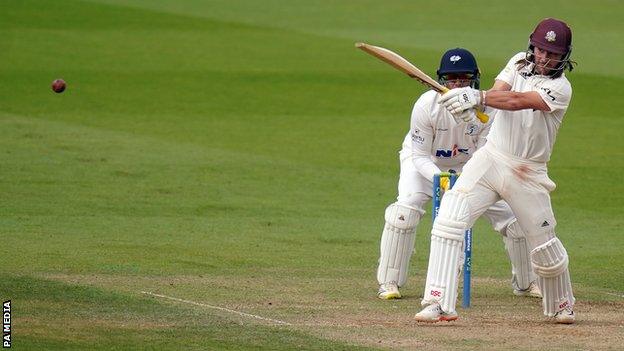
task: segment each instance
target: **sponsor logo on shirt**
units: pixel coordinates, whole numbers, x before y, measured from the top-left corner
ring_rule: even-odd
[[[423,136],[418,135],[419,130],[414,130],[410,133],[411,135],[411,137],[412,141],[419,144],[423,144],[425,140]]]
[[[552,90],[551,90],[547,88],[542,87],[541,89],[545,92],[552,101],[555,101],[555,97],[552,94]]]
[[[452,149],[448,150],[449,149],[440,149],[436,150],[436,152],[435,156],[439,158],[453,158],[459,155],[460,154],[469,155],[469,149],[467,148],[460,148],[456,145],[454,145]]]

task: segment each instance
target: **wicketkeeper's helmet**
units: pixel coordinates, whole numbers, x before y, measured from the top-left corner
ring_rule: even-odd
[[[437,71],[438,81],[443,85],[445,84],[445,80],[444,76],[448,74],[471,74],[471,87],[475,89],[479,89],[480,81],[480,72],[475,57],[468,50],[461,48],[455,48],[445,52],[440,61],[440,65]]]

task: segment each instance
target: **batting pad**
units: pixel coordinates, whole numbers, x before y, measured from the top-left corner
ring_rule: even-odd
[[[440,212],[433,225],[431,240],[431,246],[425,291],[425,295],[422,304],[427,305],[437,301],[445,313],[454,313],[457,298],[458,278],[459,269],[457,269],[463,244],[466,223],[457,221],[444,217],[445,212]]]
[[[415,233],[415,229],[424,211],[408,206],[395,203],[388,206],[385,212],[385,225],[382,234],[380,249],[381,252],[377,274],[379,284],[389,283],[393,281],[402,287],[406,282],[409,263],[414,247]]]
[[[570,307],[574,305],[575,301],[572,290],[568,267],[568,257],[567,252],[558,238],[553,238],[544,244],[537,247],[531,251],[531,256],[535,272],[538,276],[539,285],[542,291],[544,314],[550,317],[554,316],[557,312],[569,306]]]
[[[525,290],[529,288],[530,283],[536,280],[536,276],[533,271],[530,259],[529,260],[530,254],[527,242],[521,229],[515,220],[510,224],[508,225],[503,238],[508,256],[512,265],[512,284],[514,289],[519,290]]]

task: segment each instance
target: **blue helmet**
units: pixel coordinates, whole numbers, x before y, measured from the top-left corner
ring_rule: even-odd
[[[471,87],[475,89],[479,89],[480,81],[479,82],[480,72],[475,57],[468,50],[461,48],[455,48],[445,52],[440,61],[440,65],[437,71],[438,81],[444,85],[445,83],[444,75],[449,74],[472,74]]]

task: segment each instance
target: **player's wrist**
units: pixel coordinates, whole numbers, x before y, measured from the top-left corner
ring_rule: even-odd
[[[478,91],[479,97],[478,105],[483,109],[486,105],[486,98],[487,92],[484,90],[480,90]]]

